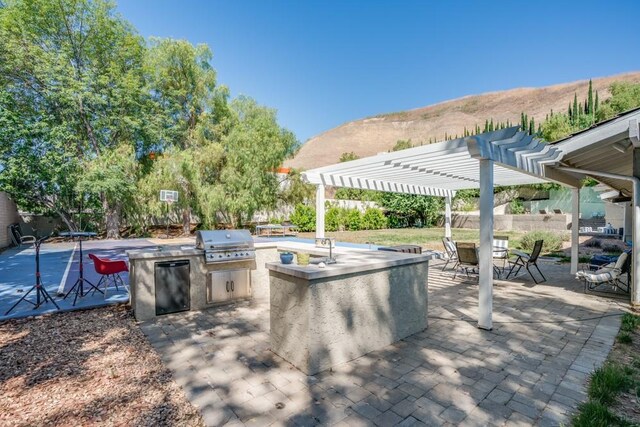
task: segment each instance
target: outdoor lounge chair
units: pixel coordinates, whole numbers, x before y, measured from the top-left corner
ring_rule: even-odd
[[[504,272],[507,262],[509,258],[509,248],[508,250],[509,242],[509,236],[494,236],[493,243],[493,256],[494,260],[502,260],[502,272]],[[500,269],[494,266],[494,268],[499,276],[500,272]]]
[[[514,262],[509,261],[512,265],[510,270],[506,277],[508,279],[514,271],[514,270],[517,265],[517,270],[515,270],[514,279],[518,274],[523,266],[530,275],[535,283],[538,284],[546,281],[545,277],[542,273],[537,265],[537,261],[543,246],[543,240],[537,240],[534,244],[534,248],[530,254],[518,251],[512,251],[517,257]],[[530,268],[531,266],[535,267],[542,278],[542,281],[537,281]]]
[[[9,234],[14,244],[19,247],[23,245],[33,245],[36,241],[36,237],[31,235],[23,235],[21,230],[19,224],[15,223],[8,226],[9,230]]]
[[[448,238],[443,238],[442,240],[446,255],[446,262],[442,269],[444,272],[449,263],[453,263],[453,267],[455,268],[457,264],[458,259],[457,258],[456,246],[454,242],[453,242]]]
[[[576,279],[585,281],[585,291],[610,292],[619,290],[625,293],[629,293],[629,280],[631,257],[629,252],[623,252],[618,258],[616,262],[601,266],[595,271],[591,271],[592,265],[587,265],[585,270],[576,273]],[[626,276],[626,281],[621,279]],[[612,289],[606,289],[607,286]]]
[[[462,269],[466,274],[469,278],[469,272],[476,273],[479,268],[479,261],[475,243],[462,243],[459,242],[455,243],[456,251],[458,257],[454,275],[454,279],[457,277],[458,268]]]
[[[553,209],[554,214],[563,214],[564,212],[560,209]]]

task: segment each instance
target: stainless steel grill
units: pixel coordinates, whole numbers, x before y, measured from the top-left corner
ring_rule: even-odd
[[[255,260],[255,250],[252,236],[248,230],[210,230],[206,231],[198,231],[196,234],[196,248],[204,250],[205,258],[205,263],[216,263],[242,261],[251,260]]]

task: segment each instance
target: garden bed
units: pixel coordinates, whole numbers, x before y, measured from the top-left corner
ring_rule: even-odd
[[[156,426],[165,425],[199,426],[203,423],[198,411],[189,403],[181,389],[172,381],[172,377],[135,323],[130,311],[122,306],[93,309],[3,322],[0,326],[0,425],[87,425],[91,424]]]

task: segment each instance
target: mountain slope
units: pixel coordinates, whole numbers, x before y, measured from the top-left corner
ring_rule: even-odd
[[[496,122],[509,121],[516,124],[520,122],[520,113],[524,112],[535,119],[535,123],[540,123],[551,110],[565,112],[577,91],[579,101],[586,97],[588,86],[588,80],[584,80],[539,88],[521,88],[470,96],[408,111],[386,114],[346,123],[312,138],[303,145],[295,157],[284,166],[308,169],[337,163],[341,154],[345,152],[354,152],[361,157],[372,155],[390,150],[399,139],[410,139],[414,145],[426,144],[430,140],[443,140],[445,135],[462,135],[465,126],[471,130],[477,125],[484,126],[485,120],[492,119]],[[640,71],[608,77],[593,79],[593,88],[599,92],[600,102],[609,96],[608,88],[613,81],[640,82]]]

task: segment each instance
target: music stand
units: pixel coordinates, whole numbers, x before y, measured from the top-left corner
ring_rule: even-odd
[[[60,233],[60,236],[65,237],[78,238],[79,246],[79,276],[78,278],[72,287],[62,299],[66,299],[75,289],[75,294],[73,306],[75,306],[78,297],[84,297],[90,292],[91,288],[99,292],[105,294],[102,290],[98,289],[95,285],[85,278],[83,272],[83,252],[82,245],[83,237],[93,237],[98,234],[94,232],[64,232]],[[85,292],[84,289],[84,281],[91,287]]]
[[[60,308],[49,294],[44,286],[42,286],[40,271],[40,247],[43,242],[48,239],[48,235],[39,239],[34,242],[36,267],[36,284],[20,298],[5,314],[5,316],[15,309],[21,302],[25,301],[33,305],[34,310],[39,308],[40,306],[48,301],[52,302],[59,311]],[[28,295],[35,290],[36,294],[36,301],[34,302],[27,299]]]

